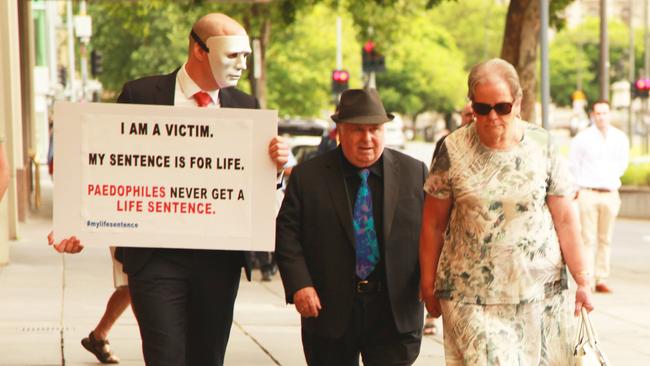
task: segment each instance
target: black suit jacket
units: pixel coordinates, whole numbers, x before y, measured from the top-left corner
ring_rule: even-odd
[[[164,75],[151,76],[127,82],[123,87],[122,91],[117,100],[118,103],[160,105],[174,105],[175,85],[178,69],[170,74]],[[126,273],[131,275],[137,273],[147,262],[156,249],[154,248],[144,248],[120,247],[116,253],[116,257],[122,261]],[[240,108],[259,109],[259,104],[257,99],[242,92],[234,88],[227,88],[219,90],[219,96],[221,107],[226,108]],[[242,253],[247,279],[250,280],[251,274],[251,267],[249,258]]]
[[[295,291],[308,286],[314,286],[320,298],[322,309],[318,318],[303,318],[302,324],[306,331],[327,337],[341,337],[346,328],[352,308],[357,280],[355,274],[355,245],[350,204],[347,197],[339,148],[294,167],[276,223],[276,254],[285,290],[286,302],[292,303]],[[421,329],[423,322],[423,307],[419,300],[419,269],[418,256],[419,236],[424,196],[423,186],[427,173],[426,166],[421,162],[396,151],[385,149],[383,153],[383,230],[386,285],[392,310],[392,317],[399,332],[404,333]]]

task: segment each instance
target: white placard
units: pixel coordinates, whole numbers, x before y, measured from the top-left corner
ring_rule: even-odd
[[[115,245],[124,246],[272,251],[274,246],[276,169],[268,154],[268,144],[277,131],[277,111],[270,110],[186,108],[180,107],[124,104],[56,102],[54,115],[55,167],[54,202],[54,231],[57,239],[75,235],[86,245]]]

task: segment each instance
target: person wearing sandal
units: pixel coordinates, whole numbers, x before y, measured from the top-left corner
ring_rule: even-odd
[[[119,363],[119,358],[112,353],[109,343],[108,339],[100,339],[96,338],[92,330],[88,337],[82,339],[81,343],[85,349],[94,354],[101,363],[106,364],[115,364]]]
[[[130,304],[131,300],[128,285],[128,277],[123,271],[123,267],[121,263],[115,259],[115,247],[110,247],[113,264],[113,275],[115,290],[107,302],[106,309],[101,319],[95,328],[87,337],[82,339],[81,343],[84,348],[95,355],[100,362],[104,364],[115,364],[119,363],[119,358],[111,351],[108,339],[108,335],[112,327]]]
[[[121,360],[112,352],[108,338],[108,334],[117,320],[124,312],[131,302],[128,284],[128,277],[123,271],[123,265],[115,257],[115,247],[110,247],[111,256],[113,264],[113,277],[115,290],[109,299],[106,306],[105,312],[97,325],[89,334],[89,335],[81,340],[81,345],[90,352],[103,364],[117,364]],[[47,238],[49,243],[58,253],[79,253],[83,248],[83,246],[77,239],[65,240],[58,244],[54,241],[54,233],[50,232]]]

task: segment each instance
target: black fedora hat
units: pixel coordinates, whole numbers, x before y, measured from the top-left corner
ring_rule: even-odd
[[[341,122],[357,124],[382,124],[393,120],[394,116],[386,111],[375,88],[369,88],[367,89],[349,89],[344,91],[341,96],[339,105],[335,114],[331,115],[332,120],[337,123]]]

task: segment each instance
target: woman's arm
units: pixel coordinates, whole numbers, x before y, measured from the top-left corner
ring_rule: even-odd
[[[439,303],[434,295],[436,274],[438,263],[444,242],[444,234],[449,220],[451,208],[451,199],[439,199],[427,194],[424,204],[420,237],[419,256],[421,277],[420,278],[421,296],[430,314],[436,317],[441,315]]]
[[[579,315],[580,310],[583,306],[589,311],[593,310],[591,298],[591,275],[584,250],[584,246],[579,232],[580,228],[576,213],[572,205],[572,199],[564,196],[554,196],[552,195],[547,197],[547,203],[550,210],[562,253],[565,261],[578,287],[576,292],[575,315]]]

